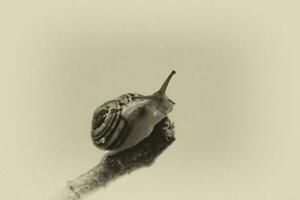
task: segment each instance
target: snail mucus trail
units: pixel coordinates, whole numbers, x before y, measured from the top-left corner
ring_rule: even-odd
[[[144,95],[129,93],[121,96],[114,100],[106,102],[95,110],[92,123],[92,138],[93,142],[98,148],[106,150],[111,150],[111,153],[116,153],[132,147],[150,135],[155,125],[167,116],[172,110],[175,102],[168,98],[166,94],[166,90],[172,77],[177,72],[172,71],[158,91],[157,91],[151,95]]]

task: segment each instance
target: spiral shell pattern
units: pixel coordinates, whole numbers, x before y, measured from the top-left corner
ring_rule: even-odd
[[[111,150],[116,149],[121,146],[128,136],[130,127],[129,127],[127,122],[122,116],[122,110],[132,101],[134,97],[141,96],[140,94],[129,93],[118,97],[114,100],[109,101],[105,103],[98,107],[94,113],[92,124],[92,130],[91,134],[93,142],[98,148],[105,150]]]

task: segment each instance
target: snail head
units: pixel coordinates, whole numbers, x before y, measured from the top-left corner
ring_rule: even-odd
[[[177,72],[173,70],[169,75],[160,88],[160,89],[151,95],[146,96],[136,97],[138,99],[148,99],[149,104],[149,108],[153,110],[154,114],[159,113],[165,116],[173,110],[173,106],[175,105],[175,102],[167,97],[166,92],[166,90],[172,77],[172,76]]]

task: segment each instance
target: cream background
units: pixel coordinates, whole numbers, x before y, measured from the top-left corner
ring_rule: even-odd
[[[295,1],[233,1],[214,1],[210,0],[194,1],[132,1],[60,0],[28,1],[0,1],[0,53],[1,125],[0,152],[1,160],[0,175],[1,199],[13,200],[34,199],[47,199],[65,185],[66,181],[76,177],[96,164],[104,153],[92,145],[89,134],[91,117],[95,108],[103,102],[126,92],[149,94],[155,91],[173,68],[177,73],[171,83],[167,93],[177,104],[170,117],[176,122],[177,141],[157,161],[153,167],[140,170],[111,184],[107,188],[92,195],[89,199],[150,199],[265,200],[300,199],[299,188],[299,151],[300,127],[299,120],[300,82],[299,3]]]

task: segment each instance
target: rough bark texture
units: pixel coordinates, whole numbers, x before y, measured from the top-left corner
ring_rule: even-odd
[[[84,174],[73,180],[68,182],[67,186],[54,197],[53,200],[76,200],[81,199],[88,194],[100,188],[105,186],[113,180],[125,174],[132,172],[137,169],[142,167],[151,166],[154,162],[157,157],[169,146],[175,141],[174,132],[174,126],[167,117],[155,126],[153,131],[150,136],[135,146],[122,152],[112,155],[104,155],[104,156],[99,164]]]

